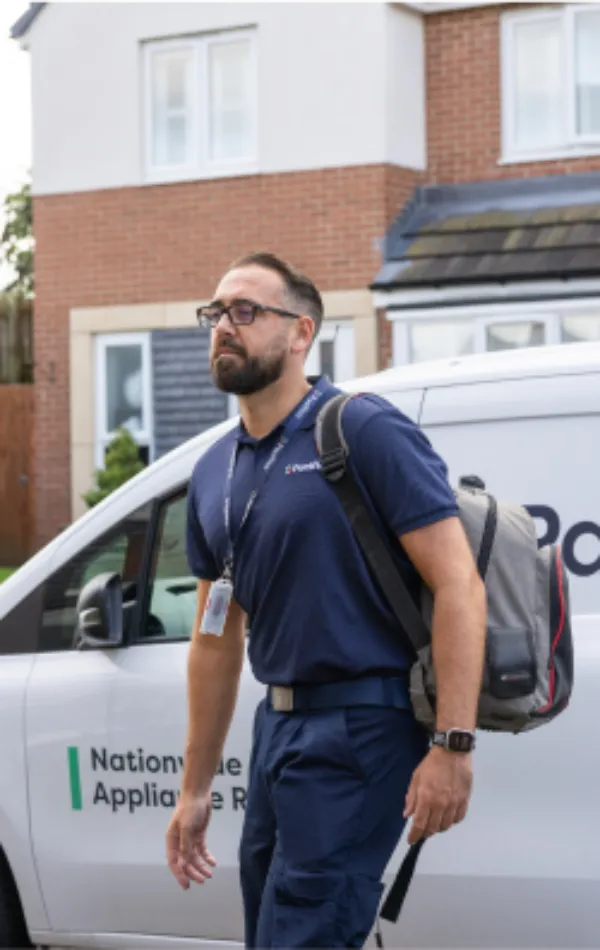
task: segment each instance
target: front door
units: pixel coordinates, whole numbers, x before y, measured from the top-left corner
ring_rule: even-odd
[[[244,940],[237,853],[244,812],[252,719],[261,691],[246,667],[244,672],[236,713],[227,739],[220,768],[213,785],[213,810],[207,841],[217,861],[212,880],[201,886],[192,884],[188,892],[182,891],[167,867],[165,855],[165,833],[180,787],[186,731],[187,654],[196,606],[196,579],[189,574],[185,548],[186,497],[181,493],[165,501],[159,514],[150,572],[147,617],[135,642],[118,656],[118,675],[112,684],[107,745],[111,753],[94,775],[96,781],[104,781],[109,798],[117,804],[110,810],[112,825],[119,840],[119,865],[113,870],[122,892],[128,897],[119,904],[117,926],[120,931],[229,940]]]

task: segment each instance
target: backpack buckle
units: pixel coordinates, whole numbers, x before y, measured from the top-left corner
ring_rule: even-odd
[[[345,474],[347,453],[344,448],[337,448],[321,455],[321,466],[324,476],[331,481],[338,481]]]

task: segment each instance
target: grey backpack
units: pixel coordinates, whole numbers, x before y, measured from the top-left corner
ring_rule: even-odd
[[[479,729],[517,733],[535,728],[555,718],[567,706],[573,689],[573,647],[570,618],[568,580],[559,546],[555,545],[538,546],[534,520],[524,506],[495,499],[476,476],[464,477],[455,491],[462,523],[486,589],[488,617],[485,660],[477,723]],[[436,690],[431,644],[432,597],[424,582],[421,587],[420,605],[416,605],[405,586],[392,557],[368,511],[361,493],[347,465],[350,450],[342,429],[343,408],[352,396],[342,395],[333,396],[320,410],[315,428],[322,471],[338,495],[365,556],[416,653],[410,676],[411,701],[416,718],[432,732],[434,728]]]

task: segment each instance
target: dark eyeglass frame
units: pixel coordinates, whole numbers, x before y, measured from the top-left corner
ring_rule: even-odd
[[[302,315],[275,307],[262,305],[250,300],[242,299],[233,301],[229,306],[221,304],[211,304],[197,308],[196,313],[197,320],[200,326],[214,329],[225,312],[232,325],[243,326],[251,325],[255,320],[257,315],[270,312],[289,318],[300,319]],[[240,306],[249,307],[250,315],[248,319],[239,319],[239,315],[233,316],[232,309]]]

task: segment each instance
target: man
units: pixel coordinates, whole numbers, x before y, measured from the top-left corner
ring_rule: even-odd
[[[412,818],[409,842],[447,829],[465,817],[472,784],[472,755],[432,745],[411,711],[406,676],[412,662],[412,651],[364,560],[342,508],[319,469],[313,427],[320,406],[337,391],[326,378],[306,380],[303,363],[322,322],[322,299],[311,282],[271,254],[254,254],[235,263],[222,278],[212,303],[199,314],[212,328],[211,367],[217,387],[239,397],[241,422],[198,461],[189,488],[188,558],[198,581],[197,615],[190,648],[188,691],[189,720],[181,794],[166,835],[169,867],[182,888],[209,880],[215,861],[207,846],[211,788],[234,710],[245,645],[246,619],[250,622],[249,659],[256,678],[268,688],[256,716],[240,860],[247,947],[362,947],[374,922],[382,891],[381,876],[408,819]],[[353,468],[413,590],[418,572],[434,593],[433,646],[438,695],[436,730],[474,730],[483,662],[485,619],[485,594],[459,520],[445,466],[418,427],[380,397],[365,395],[352,400],[344,412]],[[283,698],[289,686],[295,687],[292,710]]]

